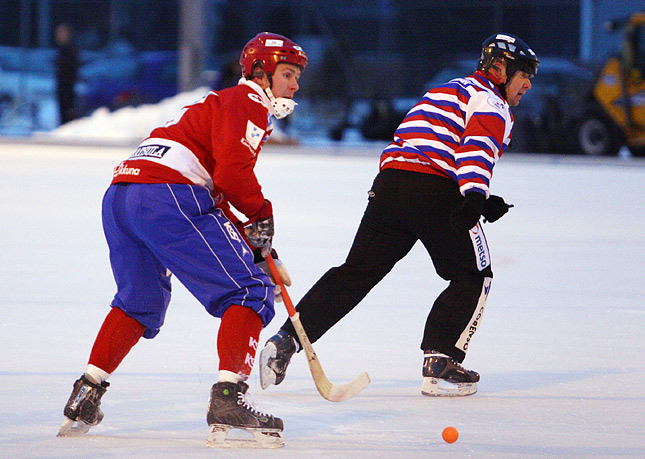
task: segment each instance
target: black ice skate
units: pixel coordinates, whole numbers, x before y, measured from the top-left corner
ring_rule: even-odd
[[[207,445],[211,447],[231,447],[274,448],[283,446],[284,440],[282,436],[283,426],[282,420],[262,412],[255,408],[247,397],[248,384],[241,382],[236,384],[228,382],[218,382],[212,386],[207,417],[207,421],[211,429],[210,433],[207,439]],[[253,439],[227,437],[231,428],[248,432],[253,435]]]
[[[109,385],[108,381],[100,384],[96,384],[90,381],[84,375],[75,381],[71,395],[64,409],[65,420],[62,425],[57,436],[65,436],[80,435],[88,432],[90,428],[99,424],[103,418],[103,414],[100,408],[100,404],[101,398]]]
[[[259,364],[260,382],[262,389],[266,389],[270,384],[279,385],[284,379],[286,374],[286,370],[291,358],[299,349],[299,345],[295,339],[286,332],[281,330],[269,339],[260,353]]]
[[[480,378],[479,374],[474,371],[465,369],[454,359],[444,354],[433,351],[427,351],[424,355],[423,372],[423,381],[421,389],[422,394],[428,396],[464,396],[471,395],[477,392],[477,383]]]

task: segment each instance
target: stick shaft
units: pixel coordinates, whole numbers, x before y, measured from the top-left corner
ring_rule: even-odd
[[[347,400],[351,398],[364,389],[369,384],[370,379],[367,373],[362,373],[352,381],[348,383],[340,385],[333,385],[326,376],[311,343],[301,322],[298,314],[283,282],[278,269],[270,253],[265,259],[276,284],[280,286],[282,297],[291,321],[305,353],[315,385],[321,396],[327,400],[337,402]]]
[[[268,265],[270,271],[275,282],[280,286],[281,290],[281,294],[289,316],[291,319],[296,313],[296,311],[292,301],[283,282],[278,269],[274,262],[273,258],[270,253],[265,259]]]

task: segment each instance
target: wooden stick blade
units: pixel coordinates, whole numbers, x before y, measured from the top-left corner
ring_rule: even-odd
[[[340,402],[348,400],[352,398],[363,390],[370,382],[369,375],[365,372],[363,372],[350,382],[338,385],[337,384],[333,384],[325,377],[323,381],[313,379],[319,392],[326,400],[334,402]]]
[[[290,318],[305,352],[313,379],[316,387],[322,397],[329,401],[336,402],[345,401],[350,399],[359,393],[371,382],[368,374],[364,372],[359,375],[352,381],[341,385],[336,385],[330,382],[326,376],[299,318],[299,314],[297,313]]]

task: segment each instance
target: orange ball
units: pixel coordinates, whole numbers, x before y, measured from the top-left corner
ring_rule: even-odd
[[[459,436],[459,433],[457,429],[453,427],[446,427],[442,433],[442,439],[448,443],[452,443],[456,442]]]

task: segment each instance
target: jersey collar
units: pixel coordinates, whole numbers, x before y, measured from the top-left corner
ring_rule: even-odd
[[[260,96],[263,103],[269,111],[270,115],[275,116],[275,111],[273,107],[269,98],[261,86],[251,80],[247,80],[247,79],[243,77],[239,80],[238,84],[242,84],[246,85],[250,87]]]
[[[502,100],[506,101],[505,96],[500,92],[500,87],[492,82],[482,70],[477,70],[472,76],[478,80],[482,84],[488,87],[495,92],[495,94],[499,96]]]

